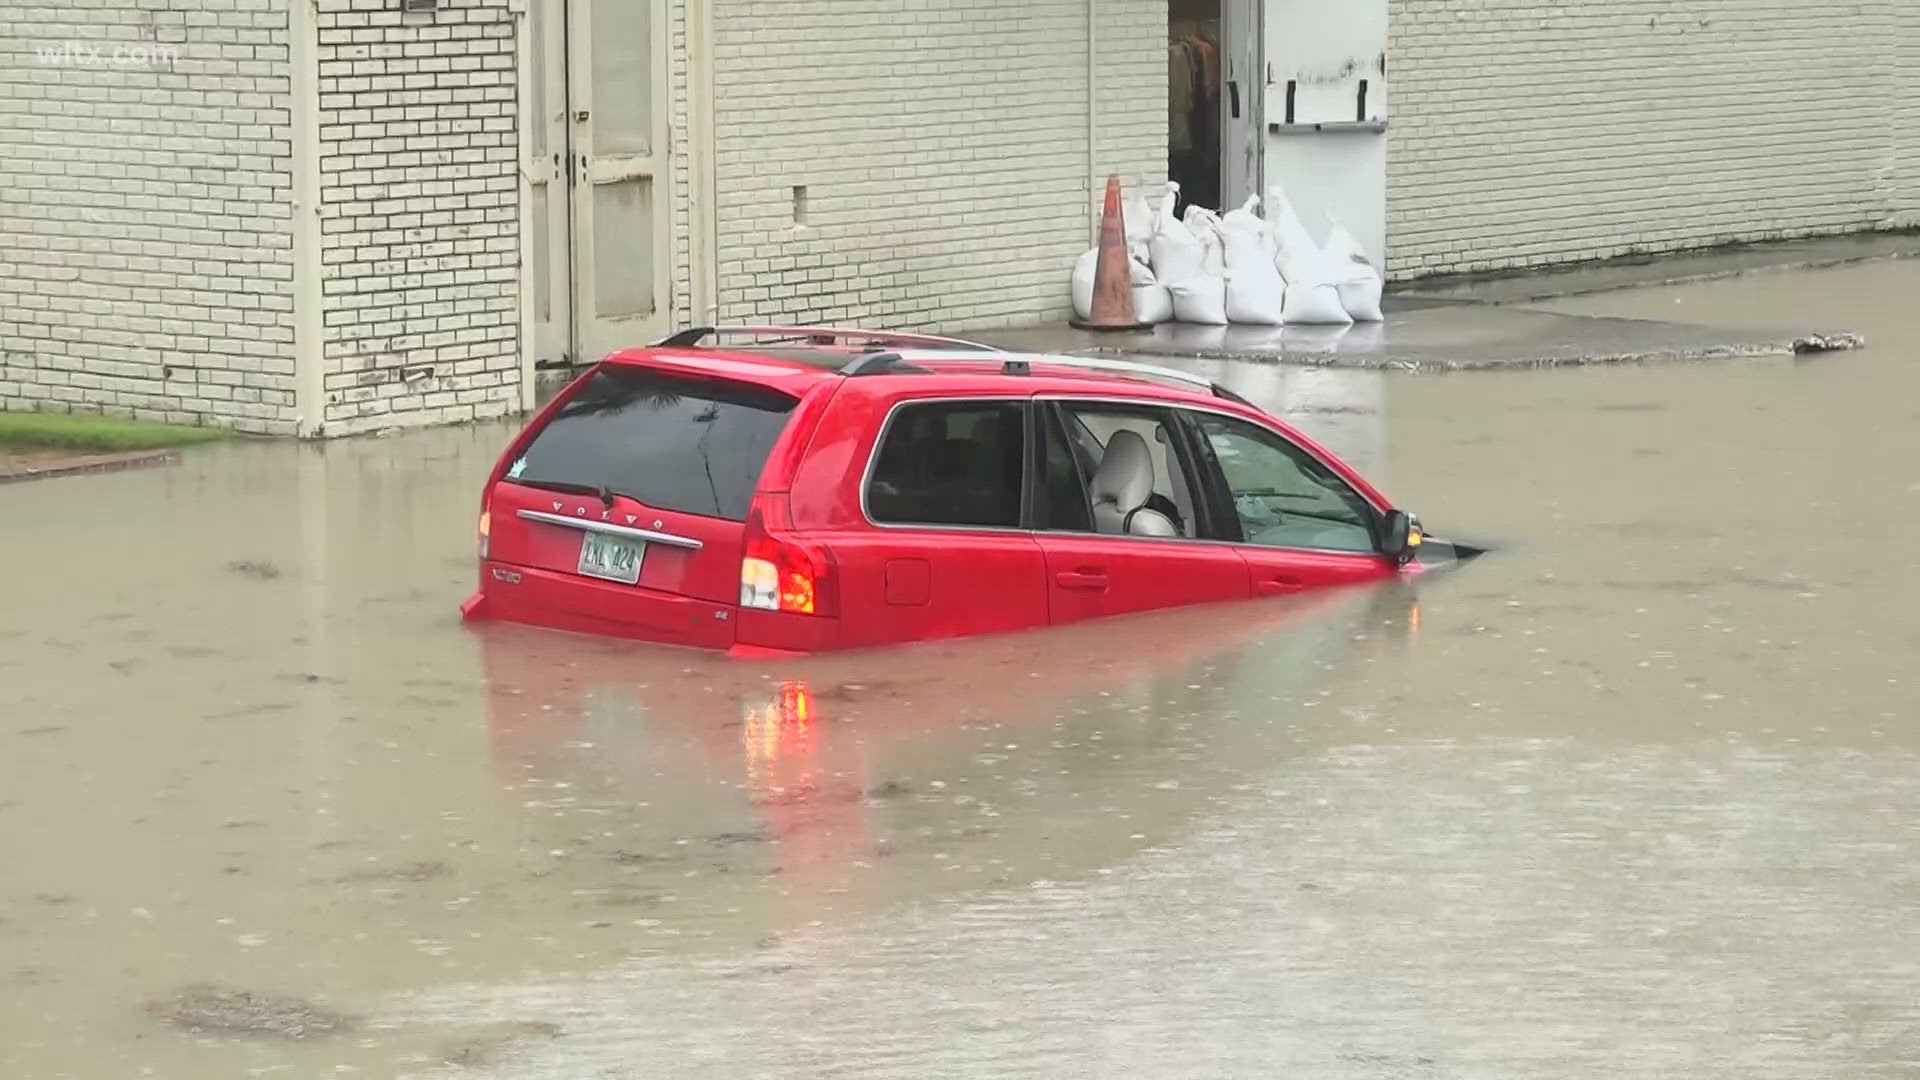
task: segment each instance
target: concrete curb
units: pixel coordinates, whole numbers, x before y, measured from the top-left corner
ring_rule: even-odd
[[[1606,353],[1488,357],[1453,357],[1415,354],[1318,352],[1204,348],[1159,345],[1151,348],[1098,345],[1077,350],[1098,355],[1220,360],[1288,364],[1293,366],[1432,373],[1542,369],[1568,367],[1705,362],[1724,360],[1777,358],[1862,348],[1866,342],[1862,335],[1844,332],[1806,335],[1771,342],[1713,345],[1689,348],[1654,349]]]
[[[1474,296],[1472,286],[1461,286],[1457,292],[1411,288],[1404,290],[1389,289],[1385,296],[1395,299],[1434,300],[1454,303],[1496,305],[1517,305],[1606,294],[1611,292],[1698,284],[1786,272],[1819,270],[1868,263],[1920,257],[1917,253],[1885,253],[1852,257],[1837,257],[1751,267],[1651,277],[1639,280],[1575,285],[1541,291],[1522,292],[1496,298]]]
[[[1634,289],[1688,285],[1785,272],[1816,270],[1920,257],[1920,238],[1906,231],[1819,238],[1737,248],[1728,251],[1678,252],[1649,260],[1616,260],[1514,273],[1474,274],[1408,281],[1403,284],[1387,283],[1388,298],[1493,305],[1518,305]],[[1694,263],[1699,269],[1661,271],[1662,264]],[[1842,244],[1855,246],[1856,250],[1816,250]]]
[[[154,450],[104,454],[81,454],[52,458],[42,463],[16,466],[0,466],[0,484],[65,476],[110,472],[179,464],[180,452],[176,449]]]

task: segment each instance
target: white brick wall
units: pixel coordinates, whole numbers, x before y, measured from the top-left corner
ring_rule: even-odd
[[[701,324],[706,313],[694,311],[693,290],[694,260],[692,236],[694,225],[691,198],[691,150],[692,116],[689,103],[689,44],[686,0],[671,0],[666,4],[669,66],[667,107],[669,111],[670,148],[668,154],[670,205],[669,223],[673,273],[669,288],[669,316],[673,326],[681,328]]]
[[[1904,227],[1920,227],[1920,5],[1907,0],[1889,0],[1894,10],[1894,29],[1887,42],[1892,64],[1898,107],[1892,133],[1895,145],[1893,224]]]
[[[517,410],[520,398],[515,40],[517,28],[506,0],[447,0],[436,14],[403,15],[394,0],[319,0],[317,9],[322,236],[321,243],[326,434],[335,435],[395,425],[460,421]]]
[[[107,413],[283,434],[293,430],[292,246],[286,195],[291,183],[287,17],[283,0],[96,0],[29,3],[8,1],[0,9],[0,408]]]
[[[1915,212],[1915,6],[1912,0],[1810,3],[1805,0],[1591,0],[1393,0],[1389,68],[1394,98],[1389,161],[1389,272],[1402,278],[1437,272],[1494,270],[1714,244],[1883,227]]]
[[[1073,0],[714,0],[718,258],[723,320],[967,327],[1063,317],[1068,309],[1067,271],[1088,242],[1087,2]],[[1165,173],[1166,0],[1100,0],[1100,82],[1097,171],[1156,186]],[[792,189],[807,188],[806,225],[795,227]]]

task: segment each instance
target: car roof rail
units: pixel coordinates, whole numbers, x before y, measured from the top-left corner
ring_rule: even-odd
[[[1155,378],[1206,391],[1215,396],[1251,407],[1256,407],[1244,397],[1203,375],[1179,369],[1116,359],[1046,354],[1001,354],[992,356],[940,356],[940,360],[973,361],[991,361],[1000,365],[1001,373],[1009,375],[1029,375],[1033,363],[1077,368],[1145,378]]]
[[[841,375],[854,377],[884,374],[927,374],[927,369],[913,366],[905,362],[900,354],[896,352],[873,350],[861,354],[839,370]]]
[[[846,327],[761,325],[716,325],[689,328],[673,334],[657,343],[655,347],[694,347],[709,338],[721,335],[750,336],[771,343],[779,343],[830,346],[844,342],[857,342],[882,346],[956,349],[975,352],[998,353],[1003,351],[988,344],[937,335]]]

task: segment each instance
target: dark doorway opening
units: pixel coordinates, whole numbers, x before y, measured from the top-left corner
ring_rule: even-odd
[[[1169,0],[1168,177],[1181,185],[1180,209],[1193,204],[1221,209],[1221,140],[1223,120],[1222,100],[1224,56],[1221,49],[1223,0]]]

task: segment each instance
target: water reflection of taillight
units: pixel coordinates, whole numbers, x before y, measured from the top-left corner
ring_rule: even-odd
[[[791,528],[785,495],[756,495],[747,513],[740,583],[740,606],[748,608],[832,617],[837,614],[837,588],[832,557],[824,547],[798,539],[785,531]]]
[[[781,684],[777,694],[762,707],[749,707],[745,709],[743,739],[750,765],[768,762],[781,757],[805,753],[811,749],[814,711],[807,683],[790,681]]]

